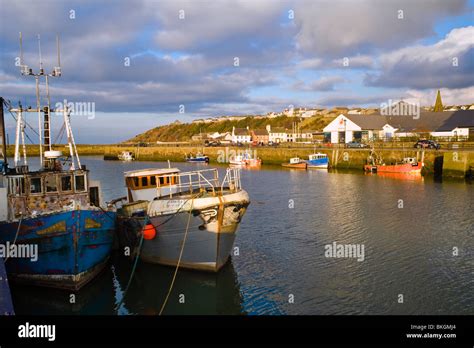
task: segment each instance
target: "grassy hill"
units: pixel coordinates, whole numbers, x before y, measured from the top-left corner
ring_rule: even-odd
[[[192,136],[201,133],[207,133],[232,131],[232,127],[241,128],[249,127],[249,129],[264,129],[268,124],[273,128],[278,127],[282,127],[292,130],[292,124],[296,119],[293,117],[282,116],[274,118],[259,119],[250,116],[238,121],[232,121],[228,120],[224,121],[209,123],[187,123],[183,124],[178,122],[154,128],[147,131],[125,142],[135,142],[146,142],[150,143],[158,141],[168,142],[175,141],[189,141]],[[325,126],[335,118],[329,117],[315,116],[304,120],[297,118],[297,120],[302,120],[300,126],[302,130],[322,131]]]

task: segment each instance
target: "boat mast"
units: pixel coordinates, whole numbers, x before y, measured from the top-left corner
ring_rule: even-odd
[[[0,170],[1,172],[6,171],[7,165],[7,156],[6,151],[7,153],[6,134],[5,130],[4,113],[4,101],[3,97],[0,97],[0,159],[2,162],[2,166],[0,166]]]
[[[20,135],[23,145],[23,150],[26,164],[26,147],[24,139],[24,133],[25,125],[22,112],[37,112],[38,116],[38,127],[39,147],[41,168],[45,167],[44,161],[45,159],[43,147],[45,148],[45,151],[52,151],[51,136],[51,112],[56,111],[51,109],[51,103],[49,87],[49,77],[59,77],[61,74],[59,44],[59,36],[56,37],[57,52],[58,66],[55,66],[50,74],[44,72],[42,57],[40,34],[37,35],[38,42],[39,64],[39,73],[34,73],[32,69],[25,65],[23,60],[22,37],[22,32],[19,33],[20,47],[20,62],[21,74],[25,76],[34,76],[36,89],[36,109],[27,108],[23,109],[20,104],[19,109],[10,109],[18,114],[17,125],[15,151],[15,167],[19,163],[19,147]],[[41,107],[40,80],[41,76],[45,76],[46,92],[46,106]],[[56,110],[61,113],[64,110]],[[41,114],[43,112],[43,118]]]

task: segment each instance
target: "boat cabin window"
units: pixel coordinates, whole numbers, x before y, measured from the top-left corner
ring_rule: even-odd
[[[70,191],[72,191],[72,176],[70,175],[66,175],[68,176],[62,176],[61,179],[61,191],[65,192]]]
[[[156,186],[156,178],[155,176],[151,176],[150,179],[150,185],[152,186]]]
[[[83,192],[86,190],[85,183],[85,176],[83,175],[76,175],[75,178],[75,191],[78,192]]]
[[[144,187],[148,186],[148,177],[141,177],[141,186]]]
[[[23,195],[25,192],[25,180],[23,177],[19,177],[17,178],[10,178],[9,187],[9,193],[16,196]]]
[[[58,190],[57,182],[56,180],[56,176],[54,175],[49,175],[45,177],[45,185],[46,191],[47,193],[52,192],[57,192]]]
[[[37,194],[42,193],[42,189],[41,178],[39,177],[35,178],[31,178],[30,181],[30,193],[33,194]]]

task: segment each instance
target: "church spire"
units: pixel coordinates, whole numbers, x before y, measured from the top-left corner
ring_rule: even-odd
[[[442,112],[443,110],[443,106],[441,98],[440,90],[438,90],[435,104],[434,108],[434,112]]]

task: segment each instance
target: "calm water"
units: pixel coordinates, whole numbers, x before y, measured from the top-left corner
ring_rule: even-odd
[[[463,182],[435,182],[429,178],[418,180],[351,173],[286,170],[265,167],[261,170],[243,171],[242,182],[252,201],[239,229],[236,244],[240,252],[218,275],[180,270],[165,314],[468,314],[474,314],[474,186]],[[69,294],[62,291],[21,286],[12,287],[15,309],[18,314],[115,314],[114,308],[121,298],[131,272],[131,261],[114,254],[107,270],[77,294],[75,305],[69,304]],[[140,263],[119,314],[158,314],[171,280],[174,268]],[[105,201],[125,195],[122,171],[164,165],[168,164],[140,162],[125,163],[103,160],[97,157],[85,157],[81,160],[92,172],[92,177],[101,181]],[[362,262],[346,258],[326,258],[324,245],[333,243],[364,244],[366,259]],[[184,170],[197,166],[180,163],[175,165]],[[185,304],[178,303],[179,294],[185,294]],[[398,294],[403,294],[404,304],[397,303]],[[453,256],[453,247],[459,248],[459,256]],[[289,303],[289,295],[294,295],[294,303]],[[403,199],[403,209],[397,207]]]

